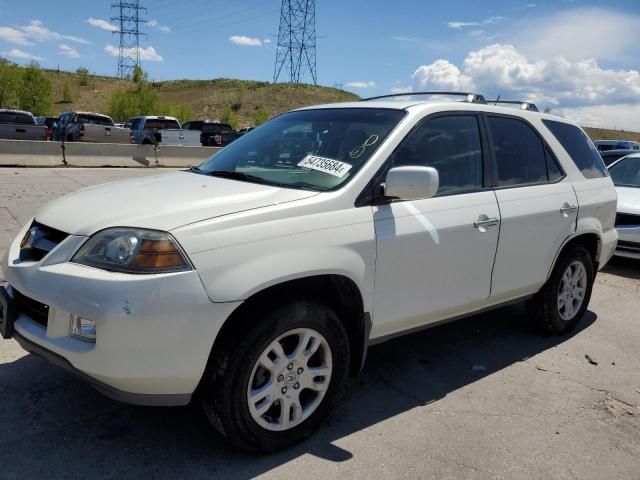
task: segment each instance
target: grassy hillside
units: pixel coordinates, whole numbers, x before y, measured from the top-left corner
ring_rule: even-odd
[[[355,100],[359,98],[354,94],[333,88],[306,85],[284,84],[271,84],[267,82],[247,81],[228,79],[216,79],[212,80],[183,80],[156,82],[152,86],[164,100],[176,104],[188,104],[192,106],[194,119],[199,118],[218,119],[225,108],[235,109],[240,118],[242,126],[252,124],[253,112],[262,105],[271,116],[299,107],[316,104]],[[52,83],[52,93],[54,104],[54,115],[69,110],[96,111],[106,113],[108,101],[114,91],[131,88],[133,82],[112,77],[89,75],[87,85],[81,85],[79,74],[71,72],[60,72],[53,70],[43,70]],[[640,133],[594,128],[584,128],[593,140],[602,139],[627,139],[640,141]],[[71,87],[72,103],[62,103],[64,83]]]
[[[232,108],[239,116],[243,125],[251,124],[255,110],[263,106],[271,116],[306,105],[347,101],[358,99],[356,95],[338,89],[308,85],[284,84],[271,84],[267,82],[247,81],[228,79],[216,79],[212,80],[179,80],[152,83],[152,87],[164,100],[174,104],[188,104],[192,106],[194,119],[199,118],[218,119],[225,108]],[[81,85],[79,74],[45,69],[45,74],[52,82],[52,96],[54,103],[54,115],[70,110],[96,111],[106,113],[109,99],[115,91],[133,87],[131,81],[111,77],[89,76],[87,85]],[[72,103],[62,103],[64,83],[70,84],[72,95]]]

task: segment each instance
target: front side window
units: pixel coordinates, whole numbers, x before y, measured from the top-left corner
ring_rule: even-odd
[[[609,172],[614,185],[619,186],[640,188],[640,156],[635,156],[635,153],[634,156],[628,156],[609,168]]]
[[[544,144],[534,130],[525,122],[512,118],[505,117],[489,116],[488,120],[496,162],[498,186],[509,186],[545,183],[549,181],[547,169],[547,155]]]
[[[482,153],[478,121],[475,115],[453,115],[433,118],[426,121],[406,137],[394,153],[392,157],[392,167],[413,165],[433,167],[439,172],[439,185],[437,196],[456,194],[479,190],[483,185]]]
[[[607,171],[604,163],[598,151],[583,131],[574,125],[545,119],[543,122],[562,146],[580,170],[585,178],[590,179],[603,177],[607,176]]]
[[[280,116],[264,124],[230,144],[193,171],[197,173],[214,175],[245,181],[294,188],[327,191],[341,186],[356,174],[385,140],[389,134],[405,115],[405,111],[393,109],[353,108],[337,109],[316,109],[291,112]]]

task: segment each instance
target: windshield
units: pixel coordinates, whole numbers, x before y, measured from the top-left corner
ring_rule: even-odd
[[[195,172],[206,174],[236,173],[237,179],[287,187],[326,191],[336,188],[348,181],[363,166],[405,114],[403,110],[364,108],[320,109],[290,112],[272,120],[246,134],[203,163]]]
[[[34,118],[28,115],[16,112],[0,112],[0,124],[15,124],[30,125],[34,125]]]
[[[156,129],[160,130],[167,129],[180,129],[180,125],[176,120],[166,119],[150,119],[145,122],[144,129]]]
[[[617,163],[609,168],[610,175],[613,181],[615,186],[624,186],[640,188],[640,156],[630,156],[621,160]]]
[[[111,118],[103,116],[85,115],[78,115],[75,120],[75,123],[90,124],[105,126],[113,126],[113,122]]]

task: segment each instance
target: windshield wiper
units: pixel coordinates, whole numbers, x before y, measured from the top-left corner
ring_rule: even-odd
[[[226,178],[248,181],[262,183],[266,183],[265,179],[261,177],[244,173],[243,172],[222,170],[214,170],[212,171],[204,171],[203,173],[207,175]]]

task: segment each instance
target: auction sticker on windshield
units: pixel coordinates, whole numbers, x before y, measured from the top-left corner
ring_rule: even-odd
[[[311,155],[307,155],[303,160],[298,163],[298,166],[307,168],[323,172],[341,178],[352,168],[352,165],[341,161],[328,158]]]

